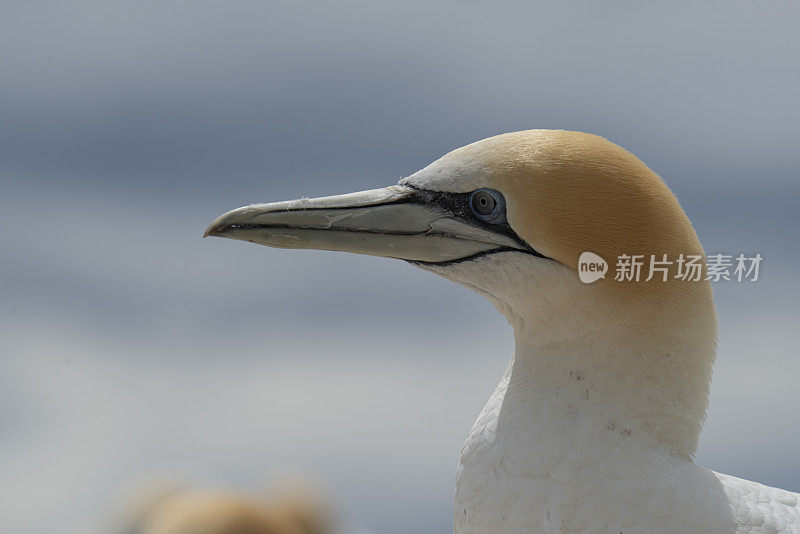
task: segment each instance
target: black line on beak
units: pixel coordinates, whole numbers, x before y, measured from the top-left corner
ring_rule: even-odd
[[[503,247],[499,248],[480,252],[471,255],[456,259],[439,262],[430,262],[415,260],[404,260],[413,265],[446,266],[457,264],[474,260],[478,258],[498,253],[509,252],[514,252],[526,254],[553,261],[553,259],[539,253],[534,249],[529,247],[523,250],[507,247]]]

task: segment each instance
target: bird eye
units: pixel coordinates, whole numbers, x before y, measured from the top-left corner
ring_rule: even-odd
[[[469,200],[469,205],[474,215],[483,220],[493,221],[501,217],[505,212],[505,203],[503,195],[497,191],[489,189],[479,189],[470,193]]]

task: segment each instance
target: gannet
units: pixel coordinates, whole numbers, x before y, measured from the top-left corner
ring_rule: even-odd
[[[457,469],[454,516],[456,533],[800,533],[800,495],[707,470],[693,462],[705,414],[716,347],[716,314],[709,281],[682,279],[673,265],[665,275],[637,281],[606,276],[588,285],[578,278],[579,256],[589,251],[613,266],[622,255],[662,256],[703,255],[701,244],[679,202],[659,176],[628,151],[596,135],[570,131],[532,130],[493,136],[454,150],[391,187],[343,195],[246,206],[223,214],[210,224],[205,235],[237,239],[274,247],[335,250],[401,259],[483,295],[505,316],[515,332],[515,350],[511,363],[469,434]]]

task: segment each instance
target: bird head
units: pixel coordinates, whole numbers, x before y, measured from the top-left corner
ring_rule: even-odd
[[[629,377],[631,388],[641,388],[642,376],[657,376],[640,396],[663,398],[666,408],[692,428],[680,430],[674,447],[684,455],[692,454],[705,409],[715,346],[716,320],[710,287],[704,273],[685,279],[686,262],[690,258],[705,259],[698,237],[675,196],[658,176],[630,152],[596,135],[556,130],[530,130],[494,136],[454,150],[391,187],[338,196],[252,205],[221,214],[209,227],[205,235],[232,238],[275,247],[336,250],[402,259],[463,285],[487,297],[514,325],[518,353],[541,353],[541,346],[565,356],[549,369],[588,363],[570,360],[570,355],[592,353],[598,376]],[[585,252],[607,266],[591,284],[581,278],[581,259]],[[674,429],[654,430],[658,440],[670,440]],[[626,256],[631,266],[619,277],[614,274]],[[658,262],[658,271],[649,272],[654,260]],[[611,389],[621,386],[618,380],[609,382]],[[634,394],[627,402],[641,401]]]
[[[510,319],[530,315],[530,306],[542,311],[570,294],[582,301],[600,295],[607,303],[630,309],[657,298],[663,301],[707,298],[710,294],[706,280],[682,280],[678,258],[703,257],[703,250],[690,221],[665,183],[641,161],[624,149],[593,134],[555,130],[530,130],[494,136],[454,150],[391,187],[336,196],[252,205],[229,211],[212,222],[204,235],[236,239],[275,247],[335,250],[401,259],[451,279],[489,297]],[[580,256],[588,252],[606,263],[606,273],[589,285],[580,282]],[[614,267],[625,257],[634,258],[625,274],[615,281]],[[650,274],[651,258],[661,267]]]

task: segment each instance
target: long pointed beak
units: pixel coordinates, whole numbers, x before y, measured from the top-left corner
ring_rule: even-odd
[[[236,239],[274,247],[285,248],[333,250],[430,263],[450,262],[500,250],[525,250],[530,248],[514,236],[489,229],[470,219],[447,208],[447,204],[439,201],[442,195],[401,186],[393,186],[385,188],[329,197],[252,205],[236,209],[223,214],[211,223],[204,235]]]

